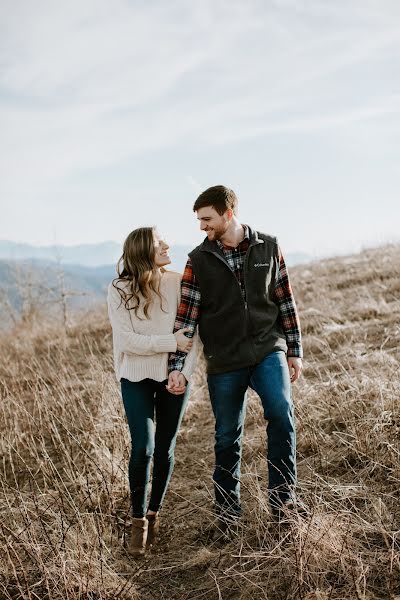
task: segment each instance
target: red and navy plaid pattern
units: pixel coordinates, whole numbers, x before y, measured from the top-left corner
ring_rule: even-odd
[[[244,266],[245,256],[250,244],[248,227],[244,225],[245,237],[236,248],[224,245],[221,241],[217,240],[217,244],[219,248],[223,253],[226,261],[238,280],[244,301],[246,298],[246,291],[244,283]]]
[[[274,290],[274,302],[279,306],[281,323],[286,339],[288,350],[287,355],[291,357],[303,357],[302,347],[300,323],[292,289],[290,283],[286,266],[282,253],[279,248],[280,263]]]
[[[274,301],[279,306],[281,322],[285,335],[288,348],[288,356],[297,357],[302,357],[301,331],[299,319],[283,255],[280,250],[280,263],[274,291]],[[175,321],[174,332],[182,328],[189,328],[188,337],[192,337],[199,321],[201,298],[200,289],[193,271],[190,257],[186,264],[181,283],[181,300]],[[244,284],[244,262],[246,253],[249,246],[248,230],[246,226],[244,240],[235,248],[228,247],[217,241],[218,246],[222,251],[228,264],[234,273],[240,285],[244,299],[246,299],[246,292]],[[174,370],[182,370],[186,354],[180,351],[170,354],[168,367],[170,372]]]

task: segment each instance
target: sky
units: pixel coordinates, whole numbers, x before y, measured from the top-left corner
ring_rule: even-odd
[[[396,0],[179,0],[160,1],[126,0],[35,0],[2,0],[0,7],[0,238],[37,245],[95,243],[107,240],[122,241],[132,228],[155,224],[171,244],[198,244],[202,238],[192,207],[197,195],[209,186],[223,184],[235,190],[239,199],[239,219],[261,231],[276,235],[285,250],[319,255],[347,252],[382,243],[400,241],[400,3]]]

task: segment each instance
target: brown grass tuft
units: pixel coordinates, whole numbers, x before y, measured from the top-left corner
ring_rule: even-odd
[[[213,418],[210,410],[202,360],[194,376],[192,397],[178,441],[175,472],[163,512],[162,534],[159,546],[142,561],[135,561],[125,553],[124,542],[130,524],[127,473],[129,439],[118,388],[112,369],[111,335],[105,312],[92,313],[68,330],[42,321],[30,330],[20,326],[3,337],[0,345],[1,459],[0,597],[5,599],[56,600],[166,599],[371,600],[400,598],[400,416],[399,411],[400,389],[400,246],[391,246],[350,257],[332,259],[292,270],[292,280],[303,324],[306,359],[304,377],[294,389],[298,429],[299,495],[310,511],[307,520],[292,514],[281,528],[271,521],[266,497],[265,426],[256,394],[250,392],[244,445],[242,482],[245,517],[237,534],[223,546],[209,541],[207,531],[212,519]]]

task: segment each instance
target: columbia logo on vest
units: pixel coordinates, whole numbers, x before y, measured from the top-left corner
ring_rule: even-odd
[[[269,263],[256,263],[255,262],[254,267],[268,267],[269,265]]]

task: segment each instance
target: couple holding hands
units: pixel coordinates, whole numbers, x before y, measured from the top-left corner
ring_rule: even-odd
[[[203,242],[190,253],[183,275],[164,269],[170,262],[167,244],[153,227],[142,227],[131,232],[125,241],[116,277],[108,287],[108,310],[113,332],[114,363],[132,440],[129,473],[133,521],[129,547],[131,555],[141,556],[157,537],[160,523],[159,514],[174,466],[174,453],[177,435],[189,397],[190,377],[196,363],[200,338],[203,345],[211,405],[215,418],[215,468],[213,476],[215,495],[215,510],[222,528],[240,519],[240,479],[241,445],[245,417],[246,391],[249,386],[259,394],[267,424],[267,446],[270,507],[277,520],[289,509],[295,506],[296,447],[291,385],[302,373],[302,354],[300,325],[284,259],[276,239],[239,222],[237,215],[238,200],[232,189],[219,185],[206,189],[195,201],[193,209],[206,236]],[[153,463],[151,494],[147,504],[147,490],[152,459]]]

